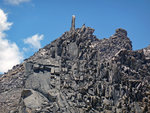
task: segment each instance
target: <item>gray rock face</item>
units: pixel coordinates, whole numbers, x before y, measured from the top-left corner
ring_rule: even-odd
[[[0,76],[0,113],[146,113],[150,112],[150,56],[149,47],[133,52],[131,42],[127,36],[127,32],[123,29],[120,28],[115,31],[117,32],[108,39],[98,39],[93,35],[94,29],[87,27],[86,28],[84,24],[82,27],[77,29],[66,32],[59,38],[54,41],[50,44],[41,49],[28,59],[27,59],[21,64],[14,67],[14,68],[3,75]]]
[[[143,49],[144,53],[144,54],[146,57],[146,59],[150,59],[150,44],[148,47]]]

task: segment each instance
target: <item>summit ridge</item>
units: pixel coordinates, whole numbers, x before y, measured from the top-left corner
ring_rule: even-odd
[[[70,31],[67,31],[58,38],[49,44],[42,48],[32,56],[26,60],[21,64],[14,66],[12,70],[10,70],[6,73],[0,76],[0,113],[149,113],[150,111],[150,47],[135,51],[132,50],[132,43],[127,36],[127,31],[121,28],[117,29],[115,33],[110,38],[106,39],[98,39],[94,34],[93,36],[94,29],[84,25],[80,28],[75,28],[75,16],[73,16]]]

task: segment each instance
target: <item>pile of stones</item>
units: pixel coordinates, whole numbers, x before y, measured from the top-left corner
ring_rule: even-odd
[[[60,37],[44,47],[37,52],[32,56],[24,61],[23,63],[13,67],[13,69],[4,74],[0,76],[0,113],[149,113],[150,111],[150,47],[135,51],[132,50],[132,44],[130,40],[127,36],[127,32],[121,28],[117,29],[114,35],[107,39],[98,39],[94,34],[93,36],[94,29],[87,27],[84,25],[80,28],[75,29],[75,17],[73,17],[71,30],[66,32]]]

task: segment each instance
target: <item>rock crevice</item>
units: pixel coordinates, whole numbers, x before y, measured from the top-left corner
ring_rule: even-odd
[[[27,59],[21,64],[14,67],[14,68],[3,75],[0,76],[0,113],[124,113],[146,113],[150,112],[150,47],[135,51],[132,50],[132,44],[130,40],[127,36],[127,31],[121,28],[117,29],[114,35],[107,39],[98,39],[94,34],[93,36],[94,29],[87,27],[84,25],[80,28],[75,29],[75,17],[73,17],[71,30],[66,32],[60,37],[44,47],[34,54],[34,55]]]

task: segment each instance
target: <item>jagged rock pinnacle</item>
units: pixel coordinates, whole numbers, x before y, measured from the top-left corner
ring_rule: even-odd
[[[75,31],[75,15],[72,15],[72,18],[71,27],[70,31]]]
[[[119,34],[121,34],[127,36],[127,31],[125,29],[119,28],[117,30],[116,28],[116,33]]]
[[[150,113],[150,66],[150,46],[142,50],[132,51],[132,43],[127,36],[127,31],[121,28],[117,29],[114,35],[109,38],[99,39],[94,35],[93,36],[94,29],[87,27],[83,24],[81,28],[75,28],[75,16],[72,16],[72,24],[70,30],[66,32],[60,37],[53,41],[49,44],[42,48],[32,56],[26,60],[21,64],[14,66],[13,69],[2,75],[0,75],[0,113]]]

